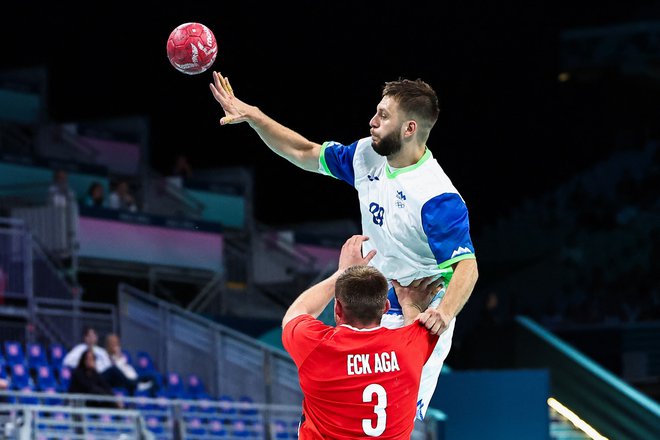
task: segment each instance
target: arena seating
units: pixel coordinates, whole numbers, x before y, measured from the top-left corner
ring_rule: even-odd
[[[270,438],[285,439],[297,439],[297,422],[299,414],[291,411],[287,416],[269,414],[248,395],[232,396],[225,394],[217,397],[211,396],[202,380],[196,374],[182,375],[174,371],[160,372],[147,350],[136,351],[135,356],[125,350],[126,354],[137,361],[136,369],[141,372],[154,373],[165,379],[158,393],[154,396],[147,390],[138,389],[133,396],[124,389],[115,389],[115,395],[122,403],[123,409],[136,411],[143,417],[146,428],[153,434],[155,439],[166,440],[176,438],[175,432],[177,425],[184,438],[195,440],[227,438],[266,439],[265,430],[270,431]],[[35,438],[63,438],[76,432],[76,424],[83,420],[89,436],[97,439],[114,438],[126,431],[129,425],[128,419],[114,413],[97,412],[75,417],[64,408],[98,405],[85,405],[86,396],[68,394],[67,389],[71,374],[70,369],[61,365],[61,354],[66,354],[66,348],[56,344],[51,345],[35,343],[24,345],[17,341],[6,341],[0,351],[0,376],[9,379],[10,391],[0,398],[0,404],[33,405],[36,427],[44,432]]]

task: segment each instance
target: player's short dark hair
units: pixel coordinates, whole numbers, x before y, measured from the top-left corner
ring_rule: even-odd
[[[440,111],[439,102],[436,92],[429,84],[420,79],[412,80],[399,78],[399,80],[384,83],[382,94],[383,97],[387,96],[396,100],[404,113],[417,119],[419,123],[422,123],[425,131],[429,132],[436,122]]]
[[[380,322],[385,304],[387,300],[388,286],[387,281],[383,274],[375,268],[370,266],[352,266],[345,270],[337,279],[335,289],[335,296],[341,302],[347,321],[368,324],[376,322]]]

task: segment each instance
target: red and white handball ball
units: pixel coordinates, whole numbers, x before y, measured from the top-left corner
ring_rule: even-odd
[[[167,55],[171,64],[178,70],[186,74],[192,75],[199,74],[209,69],[216,59],[217,51],[217,43],[214,35],[208,27],[202,24],[194,22],[190,22],[179,25],[172,31],[167,41]]]

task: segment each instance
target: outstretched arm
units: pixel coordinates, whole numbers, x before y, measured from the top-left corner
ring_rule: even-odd
[[[334,296],[336,280],[346,268],[356,265],[367,265],[376,253],[376,250],[372,250],[364,257],[362,257],[362,243],[369,238],[363,235],[354,235],[346,241],[342,248],[339,260],[338,269],[334,274],[303,292],[288,309],[282,321],[282,327],[284,328],[288,322],[300,315],[305,314],[310,314],[315,318],[319,316]]]
[[[232,124],[246,122],[254,129],[268,147],[277,154],[303,169],[316,172],[318,170],[321,145],[310,141],[298,133],[282,125],[269,117],[258,108],[247,104],[237,98],[227,78],[222,76],[219,72],[213,72],[213,82],[209,85],[214,97],[220,104],[225,112],[225,116],[219,120],[221,125]]]
[[[464,259],[455,264],[453,275],[446,292],[442,300],[437,308],[429,308],[423,313],[419,315],[419,321],[427,327],[432,334],[440,334],[446,330],[452,320],[461,310],[469,298],[475,286],[478,276],[478,272],[476,259]]]

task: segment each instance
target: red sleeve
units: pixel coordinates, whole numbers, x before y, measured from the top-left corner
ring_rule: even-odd
[[[409,334],[413,343],[423,352],[425,361],[430,357],[440,336],[431,334],[424,325],[420,324],[418,320],[416,320],[408,326],[411,329]]]
[[[299,369],[305,360],[312,351],[336,329],[327,325],[307,314],[303,314],[298,316],[287,323],[282,332],[282,342],[285,349],[290,355]]]

